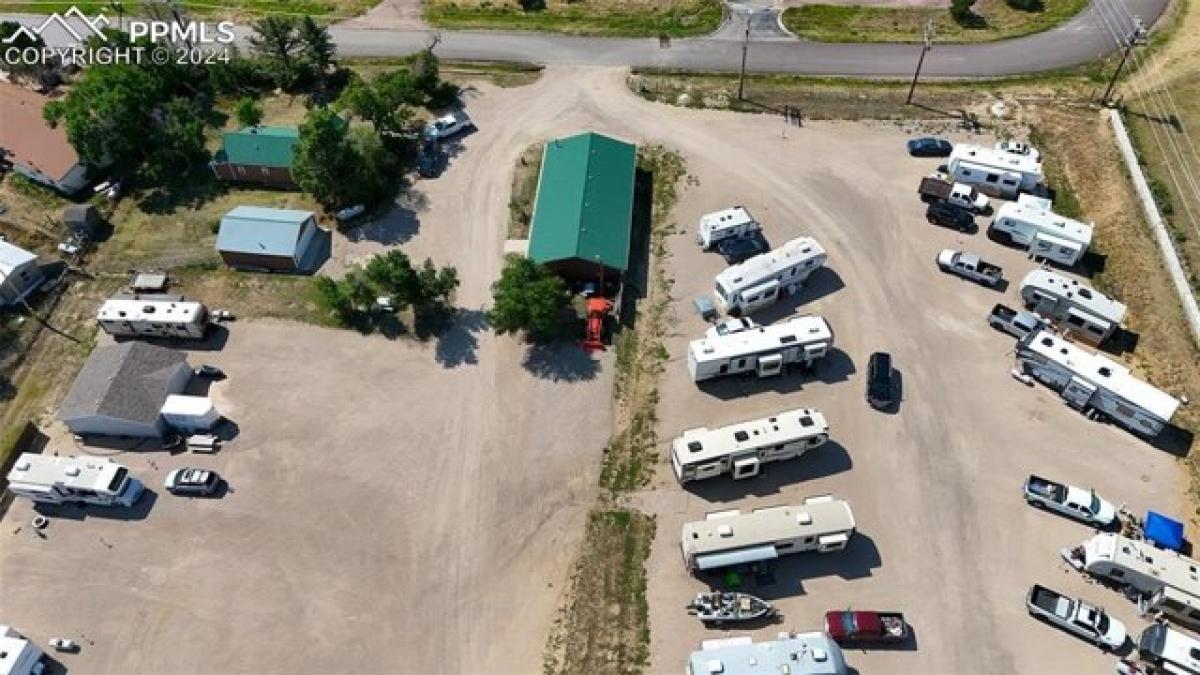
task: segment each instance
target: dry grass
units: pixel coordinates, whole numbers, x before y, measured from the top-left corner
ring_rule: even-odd
[[[716,0],[530,0],[524,6],[515,0],[428,0],[424,12],[425,19],[437,27],[460,29],[538,30],[585,35],[644,37],[667,35],[677,37],[695,36],[710,33],[718,27],[723,15],[722,4]]]
[[[510,215],[507,231],[507,239],[528,239],[542,158],[544,145],[539,143],[530,146],[523,150],[518,159],[515,167],[509,206]]]
[[[543,66],[529,63],[452,61],[441,61],[440,72],[442,79],[462,87],[482,81],[504,88],[524,86],[532,84],[541,78]]]
[[[783,24],[795,34],[809,39],[830,42],[921,42],[926,22],[933,20],[937,42],[949,43],[996,41],[1047,30],[1073,17],[1087,5],[1087,0],[1045,0],[1045,7],[1039,11],[1023,11],[1012,8],[1003,0],[978,0],[972,7],[977,19],[967,25],[957,23],[944,7],[884,7],[813,4],[790,8],[783,15]]]

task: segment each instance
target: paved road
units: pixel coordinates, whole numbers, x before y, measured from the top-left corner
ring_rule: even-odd
[[[747,67],[754,72],[780,72],[825,75],[901,77],[911,74],[920,48],[912,45],[817,43],[790,38],[762,14],[749,14],[754,5],[735,5],[731,21],[709,37],[672,40],[667,46],[654,39],[588,38],[529,32],[445,31],[437,51],[443,58],[528,61],[551,65],[621,65],[706,70],[738,70],[745,17],[752,16],[752,38]],[[1122,34],[1130,28],[1129,16],[1140,16],[1149,24],[1163,13],[1169,0],[1096,0],[1082,13],[1056,29],[1018,39],[975,45],[937,45],[927,58],[924,72],[931,77],[989,77],[1050,70],[1091,61],[1113,50],[1116,45],[1109,25],[1119,22]],[[410,53],[427,46],[431,33],[418,30],[396,31],[335,27],[332,32],[341,54],[351,56],[396,56]],[[47,33],[50,44],[63,44],[68,36],[63,31]],[[9,17],[27,23],[40,23],[40,17],[26,15]]]

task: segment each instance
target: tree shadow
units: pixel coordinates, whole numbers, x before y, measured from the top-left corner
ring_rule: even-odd
[[[644,298],[649,287],[649,272],[651,256],[650,248],[652,228],[652,213],[654,197],[654,186],[653,173],[639,168],[635,172],[634,196],[631,219],[630,248],[629,252],[628,267],[622,279],[622,288],[616,318],[622,328],[634,328],[637,317],[636,305],[638,300]]]
[[[39,514],[49,518],[61,518],[82,521],[90,517],[126,521],[140,521],[146,518],[158,499],[158,493],[146,486],[144,491],[136,503],[129,507],[117,506],[106,506],[75,504],[54,504],[38,503],[34,505],[33,510]],[[112,544],[104,544],[111,548]]]
[[[346,229],[343,232],[348,241],[355,242],[368,241],[390,246],[403,244],[409,241],[419,232],[420,226],[419,212],[426,209],[426,199],[422,193],[406,192],[405,196],[391,204],[382,214],[354,227]]]
[[[160,185],[151,186],[137,196],[137,207],[145,213],[152,215],[168,215],[180,209],[197,209],[216,198],[229,192],[231,184],[219,181],[206,164],[196,164],[172,180]]]
[[[1083,255],[1078,264],[1079,271],[1085,276],[1092,278],[1104,272],[1107,266],[1108,256],[1088,249]]]
[[[557,382],[573,382],[594,379],[600,370],[600,363],[576,343],[561,341],[556,343],[530,345],[522,364],[525,369],[537,378]]]
[[[835,441],[827,442],[806,452],[800,457],[789,460],[769,463],[763,466],[761,474],[750,479],[734,480],[727,475],[708,480],[690,481],[684,484],[683,489],[709,502],[728,502],[743,499],[750,495],[766,496],[780,493],[784,487],[849,471],[853,466],[853,461],[844,447]]]
[[[487,329],[489,325],[484,310],[455,309],[448,312],[444,328],[438,332],[435,347],[435,360],[444,367],[453,368],[462,365],[474,365],[478,363],[477,355],[478,343],[477,334]],[[422,331],[418,330],[418,336]]]
[[[1186,458],[1190,453],[1194,440],[1194,436],[1192,432],[1172,424],[1167,424],[1160,433],[1152,437],[1142,436],[1152,447],[1180,458]]]
[[[1118,327],[1109,337],[1100,344],[1100,348],[1104,351],[1114,355],[1119,356],[1135,351],[1140,339],[1140,334],[1123,327]]]

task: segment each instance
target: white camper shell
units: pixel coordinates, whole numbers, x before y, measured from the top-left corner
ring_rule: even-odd
[[[737,315],[746,314],[775,303],[781,295],[795,293],[812,272],[825,264],[827,257],[825,249],[812,237],[799,237],[788,242],[776,249],[753,257],[739,264],[731,266],[716,276],[714,286],[714,293],[719,306],[725,313]]]
[[[807,368],[817,360],[826,356],[833,345],[832,329],[823,317],[815,316],[802,316],[768,326],[760,326],[723,336],[703,338],[690,342],[688,352],[688,368],[694,382],[721,376],[754,372],[759,378],[781,374],[787,365],[797,364]]]
[[[11,627],[4,625],[0,625],[0,675],[41,675],[45,670],[43,659],[44,655],[43,651]]]
[[[1015,198],[1020,192],[1036,192],[1044,182],[1041,162],[1032,156],[1017,154],[995,149],[965,144],[955,144],[946,166],[952,181],[974,185],[982,192],[996,197]]]
[[[1073,266],[1083,257],[1093,238],[1094,226],[1056,214],[1050,210],[1048,200],[1022,194],[1015,203],[1005,203],[998,208],[991,225],[991,230],[1008,236],[1015,243],[1026,247],[1030,255],[1035,258],[1048,260],[1066,266]]]
[[[56,504],[79,503],[107,506],[133,506],[143,491],[143,484],[124,467],[110,460],[91,457],[48,456],[23,452],[7,476],[9,491],[15,495],[28,498],[36,502]]]
[[[198,339],[205,338],[209,324],[207,309],[202,303],[184,300],[181,296],[141,296],[137,297],[114,297],[104,302],[97,315],[97,321],[107,333],[116,337],[160,337]]]
[[[220,420],[221,416],[210,398],[201,396],[190,396],[173,394],[168,396],[161,411],[164,420],[174,429],[185,434],[193,434],[212,430]]]
[[[1181,403],[1172,396],[1133,376],[1128,368],[1099,354],[1089,353],[1075,344],[1048,331],[1042,330],[1028,335],[1018,342],[1016,355],[1028,374],[1057,392],[1072,407],[1089,413],[1100,412],[1135,433],[1157,435],[1167,424]]]
[[[761,227],[744,206],[736,206],[723,210],[706,214],[700,217],[696,237],[697,244],[704,250],[709,250],[725,239],[751,237],[760,231]]]
[[[735,480],[759,475],[762,463],[798,458],[810,449],[820,446],[828,439],[829,431],[825,417],[820,412],[810,409],[796,409],[782,412],[770,417],[736,424],[716,429],[698,428],[688,430],[672,441],[671,459],[676,478],[682,483],[731,473]]]
[[[746,513],[736,510],[707,513],[705,520],[685,523],[682,529],[681,548],[685,563],[690,570],[707,570],[774,559],[787,554],[806,552],[828,553],[845,549],[857,526],[848,501],[835,499],[831,494],[807,498],[802,504],[765,507]]]
[[[1165,624],[1157,623],[1147,627],[1139,638],[1137,646],[1139,656],[1144,660],[1156,665],[1164,673],[1175,675],[1200,675],[1200,640],[1192,636],[1172,629]]]
[[[1090,343],[1099,344],[1108,338],[1120,327],[1127,310],[1124,304],[1079,281],[1045,269],[1034,269],[1027,274],[1020,285],[1020,294],[1026,308]]]
[[[1193,599],[1200,598],[1200,563],[1174,551],[1158,548],[1145,541],[1130,539],[1114,533],[1101,533],[1084,542],[1084,570],[1092,576],[1122,585],[1126,585],[1143,594],[1154,595],[1167,586]]]

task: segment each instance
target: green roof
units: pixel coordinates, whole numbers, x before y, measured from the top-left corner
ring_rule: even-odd
[[[298,140],[298,129],[293,126],[256,126],[223,133],[222,146],[215,156],[213,162],[255,166],[290,168],[293,160],[294,148]]]
[[[529,257],[540,263],[577,258],[589,261],[601,261],[608,267],[623,271],[628,268],[636,157],[635,145],[591,132],[547,142],[545,147],[531,229]]]

